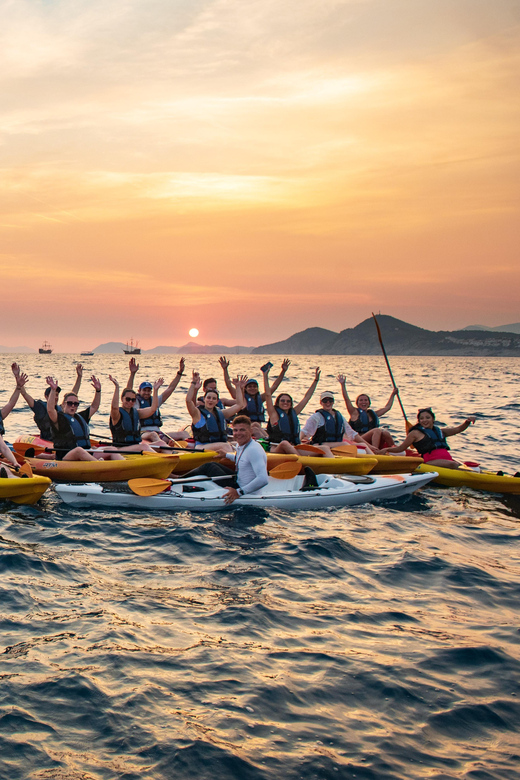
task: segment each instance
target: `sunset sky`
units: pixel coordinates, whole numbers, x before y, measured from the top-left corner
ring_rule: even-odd
[[[47,338],[57,351],[80,351],[107,341],[137,338],[143,348],[186,343],[191,326],[200,329],[199,342],[254,345],[279,340],[312,325],[340,331],[379,311],[429,329],[453,329],[476,323],[493,326],[520,321],[519,205],[520,53],[520,5],[517,0],[124,0],[0,0],[1,187],[0,272],[3,313],[0,344],[37,347]]]

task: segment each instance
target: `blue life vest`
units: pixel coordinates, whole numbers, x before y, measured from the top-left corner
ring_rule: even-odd
[[[358,409],[359,417],[355,420],[350,420],[349,422],[351,427],[359,434],[367,433],[368,431],[379,427],[379,420],[373,409],[364,410]]]
[[[90,432],[89,425],[81,415],[72,415],[62,412],[58,412],[58,418],[62,420],[65,419],[69,425],[69,429],[65,432],[58,429],[54,434],[54,445],[57,450],[62,451],[66,450],[70,451],[76,447],[90,448],[91,444],[89,436]],[[59,428],[63,427],[59,424]]]
[[[115,426],[110,419],[110,428],[114,445],[121,446],[136,444],[141,443],[141,427],[138,412],[135,407],[130,410],[130,413],[123,408],[119,406],[120,418]]]
[[[338,442],[342,441],[345,430],[345,422],[343,417],[339,411],[335,410],[335,415],[322,409],[316,411],[324,418],[325,425],[318,427],[314,435],[311,440],[311,444],[321,444],[325,442]]]
[[[141,419],[141,427],[144,428],[152,426],[157,427],[161,427],[163,424],[160,413],[159,408],[158,408],[151,417]],[[151,397],[147,400],[137,394],[137,402],[140,409],[152,407],[153,400]]]
[[[427,454],[437,449],[443,449],[450,450],[449,446],[439,427],[435,426],[432,429],[424,427],[420,425],[415,425],[409,430],[418,430],[426,435],[425,437],[419,441],[414,442],[415,449],[422,455]]]
[[[273,443],[279,443],[283,441],[287,441],[294,445],[300,443],[300,422],[292,406],[288,414],[276,406],[274,406],[279,418],[278,423],[273,426],[269,420],[267,426],[269,441]]]
[[[215,407],[214,413],[208,410],[204,407],[198,407],[202,418],[204,419],[204,425],[198,428],[192,425],[193,436],[195,440],[203,444],[218,442],[227,442],[227,423],[221,410]]]
[[[260,392],[252,396],[245,392],[244,396],[246,401],[246,406],[239,412],[249,417],[252,421],[261,422],[265,422],[265,411],[263,403]]]

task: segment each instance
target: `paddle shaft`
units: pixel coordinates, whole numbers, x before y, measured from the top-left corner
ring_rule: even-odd
[[[397,396],[398,400],[403,416],[405,423],[408,423],[407,416],[400,398],[399,392],[396,385],[391,368],[384,345],[379,325],[377,321],[376,315],[372,313],[375,323],[378,335],[379,342],[381,347],[382,351],[388,370],[394,388],[397,392]]]

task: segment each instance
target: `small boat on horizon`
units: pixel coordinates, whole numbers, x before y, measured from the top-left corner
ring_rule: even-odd
[[[84,351],[79,354],[82,356],[90,356],[94,355],[94,352],[92,351]]]
[[[138,342],[131,339],[129,340],[131,341],[126,343],[126,348],[123,348],[124,353],[128,355],[141,355],[141,350],[138,346]]]
[[[45,341],[39,349],[39,354],[52,354],[52,347],[49,342]]]

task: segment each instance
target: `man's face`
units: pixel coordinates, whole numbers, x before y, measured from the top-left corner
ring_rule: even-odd
[[[140,396],[146,400],[150,398],[152,394],[152,388],[148,387],[142,387],[144,388],[140,388],[139,392]]]
[[[240,423],[233,426],[233,437],[240,447],[249,442],[252,436],[251,427],[245,424]]]

